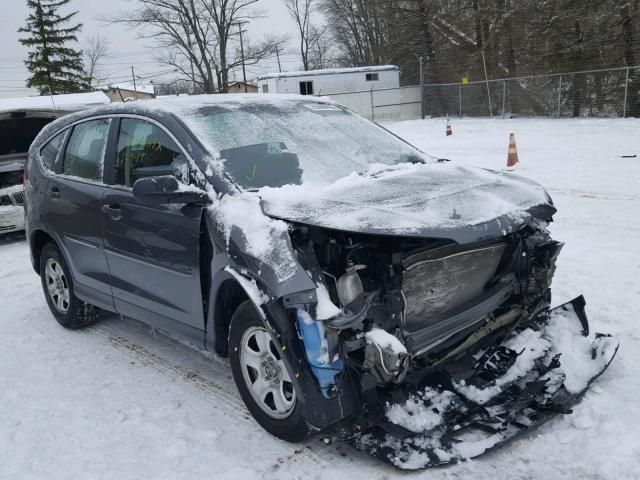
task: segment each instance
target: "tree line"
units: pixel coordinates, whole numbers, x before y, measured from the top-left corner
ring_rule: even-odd
[[[465,76],[470,81],[640,65],[640,0],[282,0],[296,28],[295,49],[300,55],[300,69],[308,70],[330,67],[393,64],[400,67],[404,84],[417,84],[420,78],[419,59],[424,60],[426,82],[432,84],[458,82]],[[135,29],[139,37],[155,41],[158,61],[172,67],[181,81],[173,83],[196,92],[210,93],[227,91],[231,72],[242,64],[254,65],[283,51],[291,39],[278,33],[258,40],[250,38],[245,27],[248,22],[266,14],[259,9],[261,0],[135,0],[130,8],[102,19],[106,22],[122,24]],[[70,0],[27,0],[31,13],[22,32],[32,35],[20,41],[33,48],[26,63],[33,74],[28,83],[46,93],[85,87],[90,76],[80,60],[80,53],[69,47],[81,25],[67,26],[75,14],[61,16],[56,11]],[[640,113],[640,71],[633,70],[629,79],[630,103],[636,113]],[[571,92],[577,98],[584,95],[586,80],[576,77]],[[73,83],[79,78],[85,79],[83,84]],[[603,83],[597,75],[594,81]],[[595,85],[603,90],[607,85]]]
[[[632,66],[640,65],[640,0],[302,0],[286,0],[322,14],[331,50],[324,63],[339,66],[355,66],[393,64],[401,67],[403,84],[417,84],[420,78],[419,59],[423,58],[425,79],[428,84],[461,82],[463,78],[474,81]],[[608,78],[603,74],[595,74],[590,77],[577,75],[571,79],[570,92],[574,115],[578,115],[586,100],[587,90],[600,99],[607,97],[605,90],[621,92],[620,77]],[[630,71],[628,94],[631,114],[640,115],[640,69]]]

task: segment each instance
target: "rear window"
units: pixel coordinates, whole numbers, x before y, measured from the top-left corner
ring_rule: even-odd
[[[40,152],[40,157],[42,164],[47,170],[52,171],[54,170],[54,165],[58,156],[58,154],[62,146],[63,140],[66,132],[62,132],[57,135],[47,142]]]

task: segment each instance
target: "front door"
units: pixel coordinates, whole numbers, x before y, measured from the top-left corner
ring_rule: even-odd
[[[160,317],[177,321],[182,325],[173,325],[178,330],[185,326],[200,330],[204,328],[202,293],[200,278],[200,235],[202,207],[191,205],[172,205],[150,206],[138,203],[132,193],[132,187],[137,179],[151,176],[174,175],[181,181],[189,182],[189,165],[185,154],[162,126],[144,119],[122,117],[120,121],[115,155],[112,162],[113,180],[103,199],[102,212],[105,247],[115,305],[119,313],[152,323]]]

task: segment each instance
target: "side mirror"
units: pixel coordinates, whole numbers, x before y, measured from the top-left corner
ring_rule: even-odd
[[[133,194],[137,201],[146,205],[181,204],[197,204],[204,205],[210,203],[210,198],[206,192],[193,187],[187,187],[182,184],[173,176],[158,176],[138,179],[134,184],[133,189]]]

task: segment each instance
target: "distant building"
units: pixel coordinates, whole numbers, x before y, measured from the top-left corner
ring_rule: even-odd
[[[129,101],[137,99],[146,99],[155,98],[155,89],[153,84],[145,84],[135,85],[127,83],[121,83],[119,84],[111,84],[106,86],[100,87],[100,90],[106,94],[112,102],[120,102]]]
[[[258,87],[250,83],[246,83],[246,91],[245,88],[245,83],[241,81],[237,81],[239,82],[234,82],[228,85],[228,89],[227,93],[258,93]]]
[[[391,65],[375,66],[304,71],[273,73],[269,73],[258,77],[258,88],[261,93],[281,93],[311,95],[323,95],[335,93],[344,93],[375,89],[396,88],[400,87],[400,71],[398,67]]]

